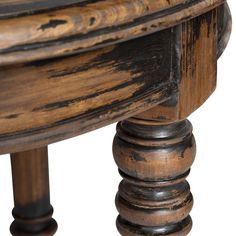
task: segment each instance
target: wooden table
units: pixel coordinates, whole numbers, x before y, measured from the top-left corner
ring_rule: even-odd
[[[228,7],[224,0],[105,0],[101,1],[83,0],[1,0],[0,5],[0,154],[11,153],[15,208],[13,210],[14,221],[11,226],[11,235],[20,236],[54,235],[58,225],[52,217],[53,209],[50,203],[47,146],[52,143],[67,139],[115,122],[119,121],[113,147],[114,157],[123,178],[116,199],[116,205],[120,215],[117,220],[117,226],[121,235],[126,236],[165,235],[178,236],[188,235],[192,222],[189,214],[193,204],[193,199],[189,185],[185,179],[194,160],[196,147],[191,124],[186,118],[204,103],[214,90],[216,85],[217,60],[225,48],[229,38],[231,26],[231,19]]]

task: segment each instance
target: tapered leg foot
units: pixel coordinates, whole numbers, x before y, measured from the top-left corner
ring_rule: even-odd
[[[116,198],[116,205],[120,215],[117,220],[117,226],[121,235],[126,236],[157,236],[161,235],[170,236],[184,236],[188,234],[192,226],[192,222],[189,214],[192,208],[193,200],[189,185],[185,179],[189,173],[190,168],[194,160],[196,150],[195,143],[190,122],[186,120],[170,124],[162,124],[152,121],[148,121],[136,119],[131,119],[119,123],[117,127],[117,134],[114,140],[113,147],[114,158],[119,168],[123,180],[119,187],[119,191]]]
[[[13,210],[13,216],[15,219],[10,228],[11,234],[15,236],[50,236],[54,235],[57,229],[57,223],[52,217],[53,209],[50,203],[49,185],[48,162],[48,156],[47,147],[45,147],[24,152],[11,154],[12,173],[13,179],[14,200],[15,206]]]

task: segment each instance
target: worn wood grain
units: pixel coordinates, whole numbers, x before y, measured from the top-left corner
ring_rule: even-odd
[[[108,124],[124,118],[153,106],[157,103],[167,99],[174,90],[176,86],[171,75],[172,56],[171,51],[173,40],[172,36],[173,32],[169,29],[146,37],[114,46],[107,47],[103,49],[66,58],[26,64],[13,67],[9,66],[0,68],[0,153],[23,150],[25,148],[40,146],[65,139]]]
[[[88,52],[65,58],[35,62],[10,66],[0,67],[0,80],[1,84],[0,91],[0,153],[6,153],[10,150],[15,151],[42,146],[80,134],[125,118],[147,109],[169,99],[170,100],[144,114],[165,121],[180,119],[191,113],[201,105],[210,95],[214,91],[216,80],[217,43],[218,35],[218,28],[216,22],[218,22],[218,10],[214,10],[197,18],[167,30],[161,31],[151,35],[94,51]]]
[[[193,0],[195,1],[181,0],[170,1],[162,0],[155,1],[151,0],[137,0],[131,1],[123,0],[119,0],[108,1],[89,2],[80,6],[73,6],[58,10],[53,10],[45,13],[29,15],[0,20],[0,65],[11,64],[71,54],[94,48],[101,47],[105,44],[113,44],[122,41],[156,32],[188,20],[206,12],[225,2],[224,0]]]
[[[214,91],[216,86],[217,68],[218,32],[217,24],[218,20],[218,10],[216,9],[199,17],[182,24],[179,28],[179,34],[176,39],[179,43],[178,47],[179,59],[178,63],[176,65],[176,71],[175,76],[179,84],[178,91],[169,101],[162,104],[151,110],[139,115],[139,117],[149,117],[149,119],[157,119],[163,122],[168,122],[182,119],[188,116],[201,106],[209,97]]]

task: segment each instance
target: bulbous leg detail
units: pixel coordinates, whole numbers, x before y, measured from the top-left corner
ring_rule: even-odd
[[[150,235],[154,236],[163,235],[183,236],[188,234],[191,229],[192,223],[189,214],[192,208],[193,203],[193,199],[188,182],[185,180],[189,173],[190,169],[195,157],[196,149],[195,140],[192,134],[192,124],[187,120],[185,120],[170,124],[162,124],[155,122],[136,119],[131,119],[119,123],[117,127],[117,134],[114,139],[113,148],[114,157],[123,180],[120,184],[118,193],[116,199],[116,205],[120,215],[117,220],[117,226],[121,235],[126,236],[145,236]]]

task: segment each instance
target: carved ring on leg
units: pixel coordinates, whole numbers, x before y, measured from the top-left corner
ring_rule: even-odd
[[[116,205],[120,215],[117,220],[117,226],[120,233],[124,236],[156,235],[182,236],[188,234],[192,226],[192,222],[189,213],[192,210],[193,200],[189,185],[185,179],[189,173],[190,168],[194,160],[196,151],[195,139],[192,134],[192,127],[189,121],[185,120],[170,124],[161,124],[157,122],[134,119],[130,119],[119,123],[117,127],[117,134],[114,140],[113,147],[114,157],[123,178],[124,178],[119,187],[119,191],[116,198]]]

